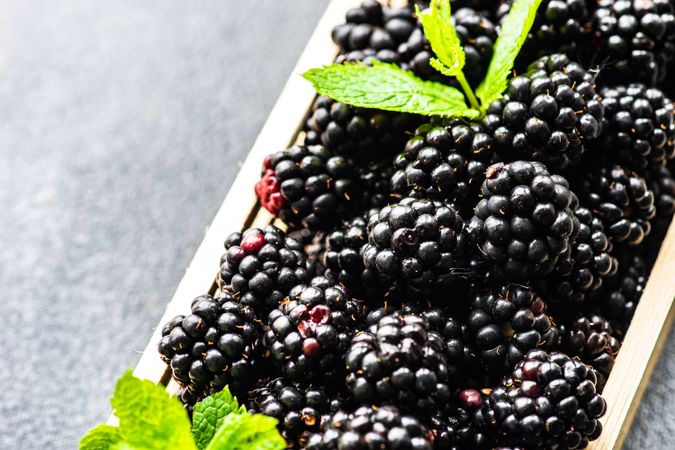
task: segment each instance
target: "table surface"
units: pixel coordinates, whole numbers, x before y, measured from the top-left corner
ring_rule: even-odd
[[[5,384],[0,392],[0,448],[33,449],[72,449],[87,429],[107,419],[114,380],[136,362],[244,158],[283,86],[328,0],[280,0],[260,2],[224,2],[220,0],[72,0],[66,3],[47,0],[5,0],[0,3],[0,269],[0,317],[1,378]],[[675,432],[675,337],[671,336],[628,439],[627,448],[664,448]]]

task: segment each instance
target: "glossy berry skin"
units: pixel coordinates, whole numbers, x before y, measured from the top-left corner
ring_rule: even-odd
[[[363,261],[366,268],[375,271],[392,280],[392,288],[405,287],[412,291],[423,292],[435,286],[449,285],[455,277],[454,271],[463,266],[464,243],[461,234],[463,222],[460,216],[452,206],[430,200],[407,197],[396,203],[382,208],[378,214],[371,215],[368,222],[368,244],[362,248]]]
[[[363,324],[361,305],[347,296],[340,287],[297,285],[283,303],[269,314],[268,324],[269,328],[264,337],[264,346],[269,350],[278,373],[291,381],[312,381],[321,380],[327,383],[334,383],[342,377],[344,368],[343,358],[352,338]]]
[[[497,441],[497,447],[540,449],[558,448],[565,449],[576,449],[585,448],[589,442],[598,438],[602,429],[599,419],[605,412],[606,406],[604,399],[596,392],[596,373],[592,368],[562,353],[548,353],[542,350],[532,350],[517,366],[510,377],[506,377],[483,401],[478,417],[487,433],[491,432]]]
[[[403,415],[395,406],[383,406],[378,408],[362,407],[358,409],[352,414],[342,411],[335,413],[324,431],[311,437],[305,449],[309,450],[397,450],[401,449],[412,450],[431,450],[435,448],[429,438],[427,428],[413,416]]]
[[[627,0],[599,0],[592,22],[592,30],[596,44],[595,62],[607,62],[600,75],[607,82],[622,83],[633,81],[653,85],[666,79],[668,65],[675,55],[675,10],[672,2],[668,0],[635,1]]]
[[[613,367],[615,358],[621,346],[621,342],[617,337],[609,321],[600,315],[594,314],[582,314],[573,319],[564,321],[560,325],[561,337],[561,350],[566,354],[572,357],[577,357],[582,361],[595,369],[598,377],[597,390],[601,392]]]
[[[394,159],[395,171],[391,178],[391,191],[399,198],[409,196],[434,199],[455,205],[464,217],[469,217],[478,199],[486,168],[494,159],[492,139],[479,125],[471,125],[458,121],[444,127],[425,124],[417,129],[414,136],[408,141],[403,152]]]
[[[290,383],[280,378],[264,384],[251,392],[251,399],[246,405],[247,412],[263,414],[278,419],[278,428],[284,438],[290,446],[300,448],[304,446],[312,433],[317,432],[329,422],[332,414],[339,410],[343,405],[343,401],[322,387]]]
[[[543,164],[537,162],[518,161],[508,164],[499,163],[488,168],[482,188],[483,199],[476,205],[474,217],[467,224],[466,233],[478,250],[471,267],[478,273],[493,279],[527,280],[549,274],[555,267],[560,257],[566,253],[578,230],[574,214],[578,204],[576,196],[569,190],[567,181],[559,175],[551,175]]]
[[[526,74],[512,79],[504,96],[490,105],[483,123],[486,130],[491,133],[498,153],[508,160],[523,159],[541,161],[553,172],[558,172],[579,162],[588,145],[600,135],[603,110],[599,96],[595,93],[594,77],[579,64],[571,61],[563,53],[541,58],[530,65]]]
[[[616,242],[626,245],[638,246],[651,231],[650,221],[655,217],[656,213],[654,193],[650,190],[645,179],[638,174],[618,165],[601,165],[582,175],[580,179],[574,182],[575,192],[579,193],[579,198],[582,205],[592,210],[602,222],[608,235]]]
[[[262,318],[273,308],[275,308],[296,284],[308,282],[310,278],[306,256],[304,255],[302,245],[274,226],[269,226],[264,229],[252,228],[246,230],[242,233],[236,232],[228,236],[225,243],[226,253],[222,256],[218,282],[219,286],[230,291],[244,304],[254,308]]]
[[[256,192],[263,206],[286,223],[297,227],[301,225],[314,230],[327,228],[353,213],[357,207],[355,199],[359,190],[357,177],[353,162],[320,145],[311,146],[295,146],[268,156],[265,160],[261,179],[256,185]]]
[[[548,348],[558,340],[558,328],[553,326],[551,318],[546,314],[546,304],[529,288],[514,284],[499,287],[478,289],[470,303],[467,324],[470,341],[488,377],[500,376],[514,367],[528,351],[544,346]]]
[[[393,404],[406,413],[424,416],[430,416],[438,412],[447,402],[450,397],[450,389],[447,384],[448,378],[447,360],[445,359],[443,338],[437,333],[429,330],[429,323],[424,317],[408,314],[395,313],[381,319],[367,331],[355,335],[346,354],[345,363],[348,374],[346,379],[347,385],[356,403],[360,405],[373,405],[377,406]]]
[[[548,276],[535,283],[537,291],[551,304],[558,304],[562,309],[572,307],[572,304],[580,304],[585,303],[601,289],[605,280],[614,276],[618,269],[618,260],[611,254],[613,246],[609,238],[605,233],[602,221],[588,208],[581,207],[575,211],[575,217],[579,224],[579,232],[572,242],[568,252],[560,258],[555,270]]]
[[[618,164],[642,174],[650,167],[663,166],[675,156],[675,127],[672,102],[659,89],[649,88],[643,84],[629,84],[631,85],[605,88],[600,91],[605,112],[603,123],[603,132],[600,138],[604,159],[612,163]]]
[[[224,290],[217,299],[209,295],[202,295],[193,300],[190,314],[186,316],[177,316],[164,326],[158,349],[162,360],[170,366],[173,378],[185,389],[181,396],[187,404],[193,404],[199,398],[218,392],[227,385],[236,396],[244,392],[257,381],[264,362],[264,354],[261,343],[262,333],[261,323],[252,308],[236,301],[231,293]]]

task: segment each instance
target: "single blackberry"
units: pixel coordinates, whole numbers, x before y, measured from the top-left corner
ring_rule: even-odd
[[[362,306],[346,295],[342,289],[336,286],[327,286],[328,281],[323,278],[321,284],[315,284],[311,286],[299,285],[294,288],[283,303],[269,314],[269,328],[264,337],[265,348],[269,349],[280,372],[286,379],[294,381],[309,380],[322,380],[335,383],[342,376],[343,366],[342,360],[352,338],[362,324]]]
[[[368,244],[363,247],[362,252],[363,261],[366,268],[391,278],[394,289],[398,287],[397,282],[414,292],[424,292],[432,287],[447,285],[456,277],[456,270],[465,264],[462,260],[465,246],[461,234],[463,223],[462,219],[452,206],[430,200],[407,197],[396,203],[382,208],[378,214],[371,215],[368,222]]]
[[[563,321],[560,326],[561,334],[561,351],[572,357],[576,357],[596,370],[598,378],[596,387],[599,393],[603,389],[610,372],[614,364],[614,360],[621,346],[621,342],[617,338],[609,321],[600,315],[591,314],[587,315],[580,315],[569,321]]]
[[[378,408],[362,407],[358,409],[351,415],[341,410],[334,414],[329,424],[323,432],[312,436],[307,445],[307,450],[430,450],[434,449],[426,428],[413,416],[402,415],[397,408],[390,406],[383,406]]]
[[[559,304],[561,308],[569,308],[570,303],[580,304],[584,302],[601,288],[605,279],[614,276],[618,268],[618,262],[611,254],[613,246],[605,233],[603,224],[589,209],[581,207],[574,213],[579,223],[579,232],[571,244],[568,252],[560,258],[555,270],[549,275],[535,284],[537,290],[550,304]]]
[[[445,127],[426,124],[417,129],[414,136],[408,141],[403,152],[394,159],[395,172],[391,178],[391,191],[398,197],[412,196],[434,199],[454,204],[465,218],[469,215],[478,201],[481,186],[487,165],[494,160],[491,137],[484,132],[479,125],[457,121]]]
[[[540,57],[556,53],[562,53],[574,60],[578,60],[586,51],[585,47],[590,41],[591,15],[584,0],[544,0],[538,10],[534,23],[522,49],[518,55],[518,65],[527,64]],[[503,0],[497,11],[497,22],[501,23],[510,11],[515,0]]]
[[[349,158],[353,158],[361,162],[375,162],[388,159],[388,156],[404,146],[409,131],[414,129],[417,119],[412,115],[382,111],[374,109],[355,108],[335,101],[327,97],[319,96],[314,103],[309,117],[306,123],[305,145],[322,145],[336,154]]]
[[[487,433],[491,432],[497,441],[496,447],[514,447],[532,449],[564,448],[568,449],[585,448],[589,442],[598,438],[602,429],[598,418],[604,414],[606,407],[604,399],[596,392],[596,372],[588,366],[561,353],[550,353],[540,350],[532,350],[518,365],[511,376],[504,379],[503,383],[495,388],[483,401],[477,416]]]
[[[651,231],[650,221],[655,217],[654,193],[648,188],[646,180],[635,172],[631,172],[619,165],[601,165],[582,175],[580,180],[575,180],[574,191],[579,193],[581,204],[591,210],[602,222],[606,232],[614,241],[630,245],[639,245]]]
[[[675,19],[673,3],[669,0],[634,1],[630,0],[599,0],[593,17],[592,26],[596,49],[595,62],[601,65],[600,76],[608,82],[624,83],[628,81],[635,81],[652,85],[666,80],[667,66],[675,55]]]
[[[655,202],[657,221],[662,221],[666,228],[669,225],[675,211],[675,181],[670,170],[666,167],[660,166],[656,166],[647,171],[646,179],[649,180],[649,186],[655,197]]]
[[[429,324],[425,317],[395,313],[381,319],[367,331],[361,332],[355,335],[346,354],[345,365],[348,373],[346,382],[357,404],[379,406],[387,404],[394,404],[404,412],[428,417],[438,412],[447,402],[450,396],[450,389],[447,384],[448,378],[448,369],[445,355],[443,338],[437,333],[429,330]]]
[[[301,225],[311,229],[327,229],[341,219],[348,217],[357,209],[356,196],[359,191],[358,182],[353,162],[320,145],[310,146],[295,146],[268,156],[264,162],[261,180],[257,183],[255,189],[263,207],[277,216],[288,225],[295,226]]]
[[[391,164],[390,159],[384,161],[360,163],[357,169],[357,174],[362,191],[359,202],[363,209],[380,209],[396,200],[392,194],[390,186],[390,180],[394,172],[394,168]]]
[[[302,245],[274,226],[269,226],[264,229],[251,228],[241,233],[237,232],[229,235],[225,242],[226,252],[221,259],[221,266],[217,282],[222,289],[230,290],[243,304],[253,307],[263,317],[270,310],[278,305],[294,286],[310,281],[310,274]]]
[[[539,59],[530,65],[526,74],[511,79],[506,93],[501,99],[490,104],[483,122],[485,128],[493,137],[497,153],[510,160],[526,159],[544,162],[554,173],[577,163],[586,150],[588,144],[600,135],[603,110],[599,97],[595,91],[593,75],[563,54],[555,54]]]
[[[559,175],[551,175],[543,164],[536,162],[517,161],[509,164],[498,163],[488,168],[482,188],[483,199],[476,205],[474,217],[469,221],[465,230],[471,242],[477,245],[479,250],[472,263],[472,268],[479,273],[485,273],[488,278],[524,280],[549,274],[568,249],[578,230],[574,214],[578,202],[576,196],[569,190],[567,181]]]
[[[524,356],[528,351],[542,346],[549,347],[556,343],[558,336],[558,330],[546,313],[546,304],[531,289],[523,286],[513,284],[485,290],[481,289],[476,292],[471,302],[467,322],[469,335],[475,351],[489,377],[500,376],[512,369]]]
[[[287,382],[282,379],[276,379],[251,392],[251,400],[247,403],[246,408],[249,413],[258,413],[273,417],[278,420],[278,429],[291,448],[304,448],[311,433],[317,432],[329,422],[331,415],[343,407],[342,400],[322,387],[307,387],[297,384]]]
[[[243,393],[256,382],[261,373],[264,357],[261,341],[263,332],[261,323],[252,308],[235,300],[231,293],[223,291],[217,299],[207,294],[194,299],[191,306],[191,314],[184,316],[176,316],[164,326],[158,348],[162,360],[170,366],[173,378],[185,389],[181,397],[188,404],[194,404],[198,398],[218,392],[228,385],[235,395]]]
[[[604,159],[642,173],[651,165],[664,166],[666,161],[675,157],[675,124],[673,120],[673,107],[671,101],[657,88],[649,88],[643,84],[630,84],[632,85],[605,88],[600,91],[605,112],[603,123],[603,132],[600,139],[604,155]]]
[[[445,410],[439,414],[432,417],[429,425],[434,444],[434,449],[439,450],[477,449],[491,449],[495,448],[494,440],[477,427],[473,419],[474,411],[481,407],[482,397],[480,392],[474,389],[462,389],[458,395],[458,400],[448,404]]]

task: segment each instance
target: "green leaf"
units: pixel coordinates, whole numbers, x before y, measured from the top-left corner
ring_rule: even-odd
[[[206,450],[282,450],[286,447],[286,443],[279,433],[276,427],[277,420],[267,416],[256,414],[257,415],[243,414],[229,414],[223,418],[222,425],[213,439],[208,446]]]
[[[118,432],[123,441],[129,444],[130,448],[137,448],[147,450],[174,448],[188,450],[197,450],[190,429],[190,421],[186,412],[179,400],[170,396],[162,386],[158,386],[150,381],[137,379],[133,376],[130,370],[119,379],[111,402],[120,423]]]
[[[242,414],[246,413],[245,407],[239,405],[237,400],[231,393],[227,386],[220,392],[212,395],[197,403],[194,409],[193,415],[192,434],[199,450],[204,450],[222,425],[225,417],[230,414]]]
[[[79,446],[79,450],[135,450],[133,448],[124,443],[117,427],[102,424],[90,430],[81,440]]]
[[[417,14],[421,21],[425,36],[428,40],[437,58],[432,59],[431,65],[437,70],[447,76],[455,76],[462,71],[465,64],[465,54],[452,22],[450,0],[432,0],[430,11],[420,12],[417,6]]]
[[[442,84],[423,80],[393,64],[374,62],[372,67],[361,64],[341,64],[312,69],[302,75],[311,82],[319,93],[332,98],[340,102],[359,107],[371,108],[432,116],[449,116],[473,118],[478,117],[478,111],[468,108],[463,95],[458,89]]]
[[[485,78],[481,83],[476,92],[484,106],[501,97],[507,86],[507,82],[517,56],[526,39],[535,19],[537,11],[542,0],[516,0],[502,24],[500,33],[494,47],[494,52]]]

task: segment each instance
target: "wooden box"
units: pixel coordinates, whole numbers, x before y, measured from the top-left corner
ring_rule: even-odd
[[[332,0],[317,27],[285,87],[197,251],[146,348],[134,372],[136,376],[166,385],[169,392],[176,392],[178,386],[171,380],[170,371],[160,358],[157,349],[162,326],[175,315],[189,313],[191,300],[199,294],[216,292],[215,276],[219,268],[225,237],[232,232],[252,226],[264,226],[275,219],[259,205],[254,192],[254,183],[258,180],[264,157],[270,153],[287,148],[301,138],[300,129],[316,94],[312,86],[299,75],[308,69],[332,63],[337,51],[330,37],[332,28],[343,21],[346,10],[357,2],[353,0]],[[675,222],[672,223],[662,247],[603,394],[607,401],[608,409],[602,420],[604,431],[600,438],[589,447],[595,449],[620,449],[629,429],[638,405],[672,324],[675,292]]]

